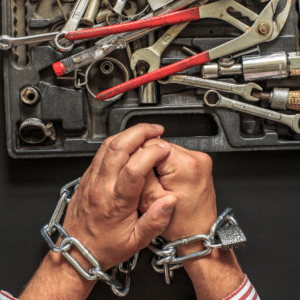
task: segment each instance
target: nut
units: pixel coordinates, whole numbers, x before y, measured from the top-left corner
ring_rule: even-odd
[[[258,28],[259,33],[263,35],[267,35],[269,32],[270,28],[269,24],[265,23],[261,23]]]
[[[39,101],[40,97],[39,93],[35,88],[31,87],[27,87],[23,89],[20,94],[21,98],[21,99],[25,104],[29,105],[33,105],[37,103]]]

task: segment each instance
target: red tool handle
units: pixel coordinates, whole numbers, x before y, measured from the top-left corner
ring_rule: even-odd
[[[208,62],[211,60],[209,56],[209,50],[201,53],[164,67],[138,77],[111,88],[102,92],[98,94],[96,98],[100,100],[105,100],[114,96],[125,92],[143,85],[150,82],[161,79],[168,76],[172,75],[185,70]]]
[[[199,7],[195,7],[167,14],[160,15],[155,17],[148,18],[130,22],[114,25],[77,31],[67,33],[65,36],[68,40],[80,40],[89,39],[106,36],[114,34],[127,32],[139,30],[144,29],[152,28],[187,22],[200,19]]]

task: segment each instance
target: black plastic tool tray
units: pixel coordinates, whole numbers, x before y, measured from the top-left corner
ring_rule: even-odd
[[[153,122],[162,124],[166,127],[164,139],[191,149],[208,152],[292,149],[300,149],[300,136],[294,133],[286,126],[279,123],[268,122],[260,118],[221,108],[215,109],[205,107],[203,103],[204,90],[178,85],[159,85],[158,90],[158,104],[150,106],[139,106],[137,91],[130,91],[121,99],[112,103],[103,103],[92,98],[85,90],[74,89],[72,80],[57,80],[52,70],[51,64],[93,44],[79,45],[71,53],[63,54],[53,49],[47,41],[36,45],[20,46],[4,52],[4,67],[7,146],[10,157],[18,158],[27,158],[94,155],[106,137],[123,130],[127,127],[140,122]],[[241,34],[237,29],[221,21],[213,20],[201,20],[190,24],[163,54],[162,66],[189,56],[180,49],[185,45],[198,52],[209,49]],[[58,20],[56,1],[2,0],[2,33],[11,36],[33,35],[50,31],[50,27],[35,29],[29,27],[30,19],[35,18],[34,12],[38,10],[40,15],[53,21]],[[280,51],[293,52],[299,51],[299,4],[294,0],[288,20],[279,37],[272,42],[261,45],[261,54],[269,54]],[[57,136],[55,143],[47,140],[39,144],[27,144],[18,137],[18,129],[21,122],[29,117],[53,122]],[[38,89],[41,95],[41,99],[36,106],[27,106],[20,100],[20,90],[29,85]],[[296,89],[300,84],[300,77],[292,77],[284,80],[270,80],[260,83],[265,90],[274,87],[290,87]],[[116,79],[105,79],[90,83],[95,91],[103,90]],[[119,59],[128,67],[128,60],[125,50],[116,50],[109,56]],[[259,13],[264,5],[250,0],[241,3]],[[199,68],[195,68],[186,73],[200,76]],[[42,6],[46,3],[51,9],[44,12]],[[162,33],[163,29],[156,32],[157,37]],[[243,101],[244,99],[228,95],[233,98]],[[285,5],[285,0],[282,0],[281,6]],[[246,23],[247,19],[240,17]],[[235,82],[235,78],[228,81]]]

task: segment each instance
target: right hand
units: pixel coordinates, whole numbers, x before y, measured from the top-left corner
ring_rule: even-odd
[[[142,213],[146,212],[150,205],[158,199],[171,194],[177,198],[177,203],[171,221],[169,225],[162,235],[168,241],[173,241],[181,238],[199,234],[208,234],[212,225],[217,220],[216,200],[212,174],[212,160],[207,154],[200,152],[188,150],[177,145],[171,143],[171,150],[169,155],[163,160],[157,164],[157,172],[159,175],[158,179],[152,170],[148,175],[142,194],[139,208]],[[155,138],[146,142],[142,147],[148,147],[158,142]],[[192,244],[185,248],[191,250]]]

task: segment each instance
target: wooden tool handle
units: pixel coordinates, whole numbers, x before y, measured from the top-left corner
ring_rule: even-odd
[[[289,96],[287,104],[287,108],[290,109],[300,111],[300,91],[290,91],[289,94]]]
[[[182,60],[159,69],[148,73],[138,77],[102,92],[97,95],[97,99],[101,100],[105,100],[114,96],[125,92],[138,87],[145,84],[177,73],[196,66],[201,65],[210,61],[211,60],[209,56],[209,51],[206,51],[188,58]]]
[[[89,39],[106,36],[114,34],[127,32],[145,29],[158,27],[187,22],[200,19],[199,11],[199,7],[195,7],[167,14],[160,15],[155,17],[147,18],[135,21],[114,25],[96,28],[92,28],[84,30],[69,32],[64,36],[69,40],[80,40]]]

